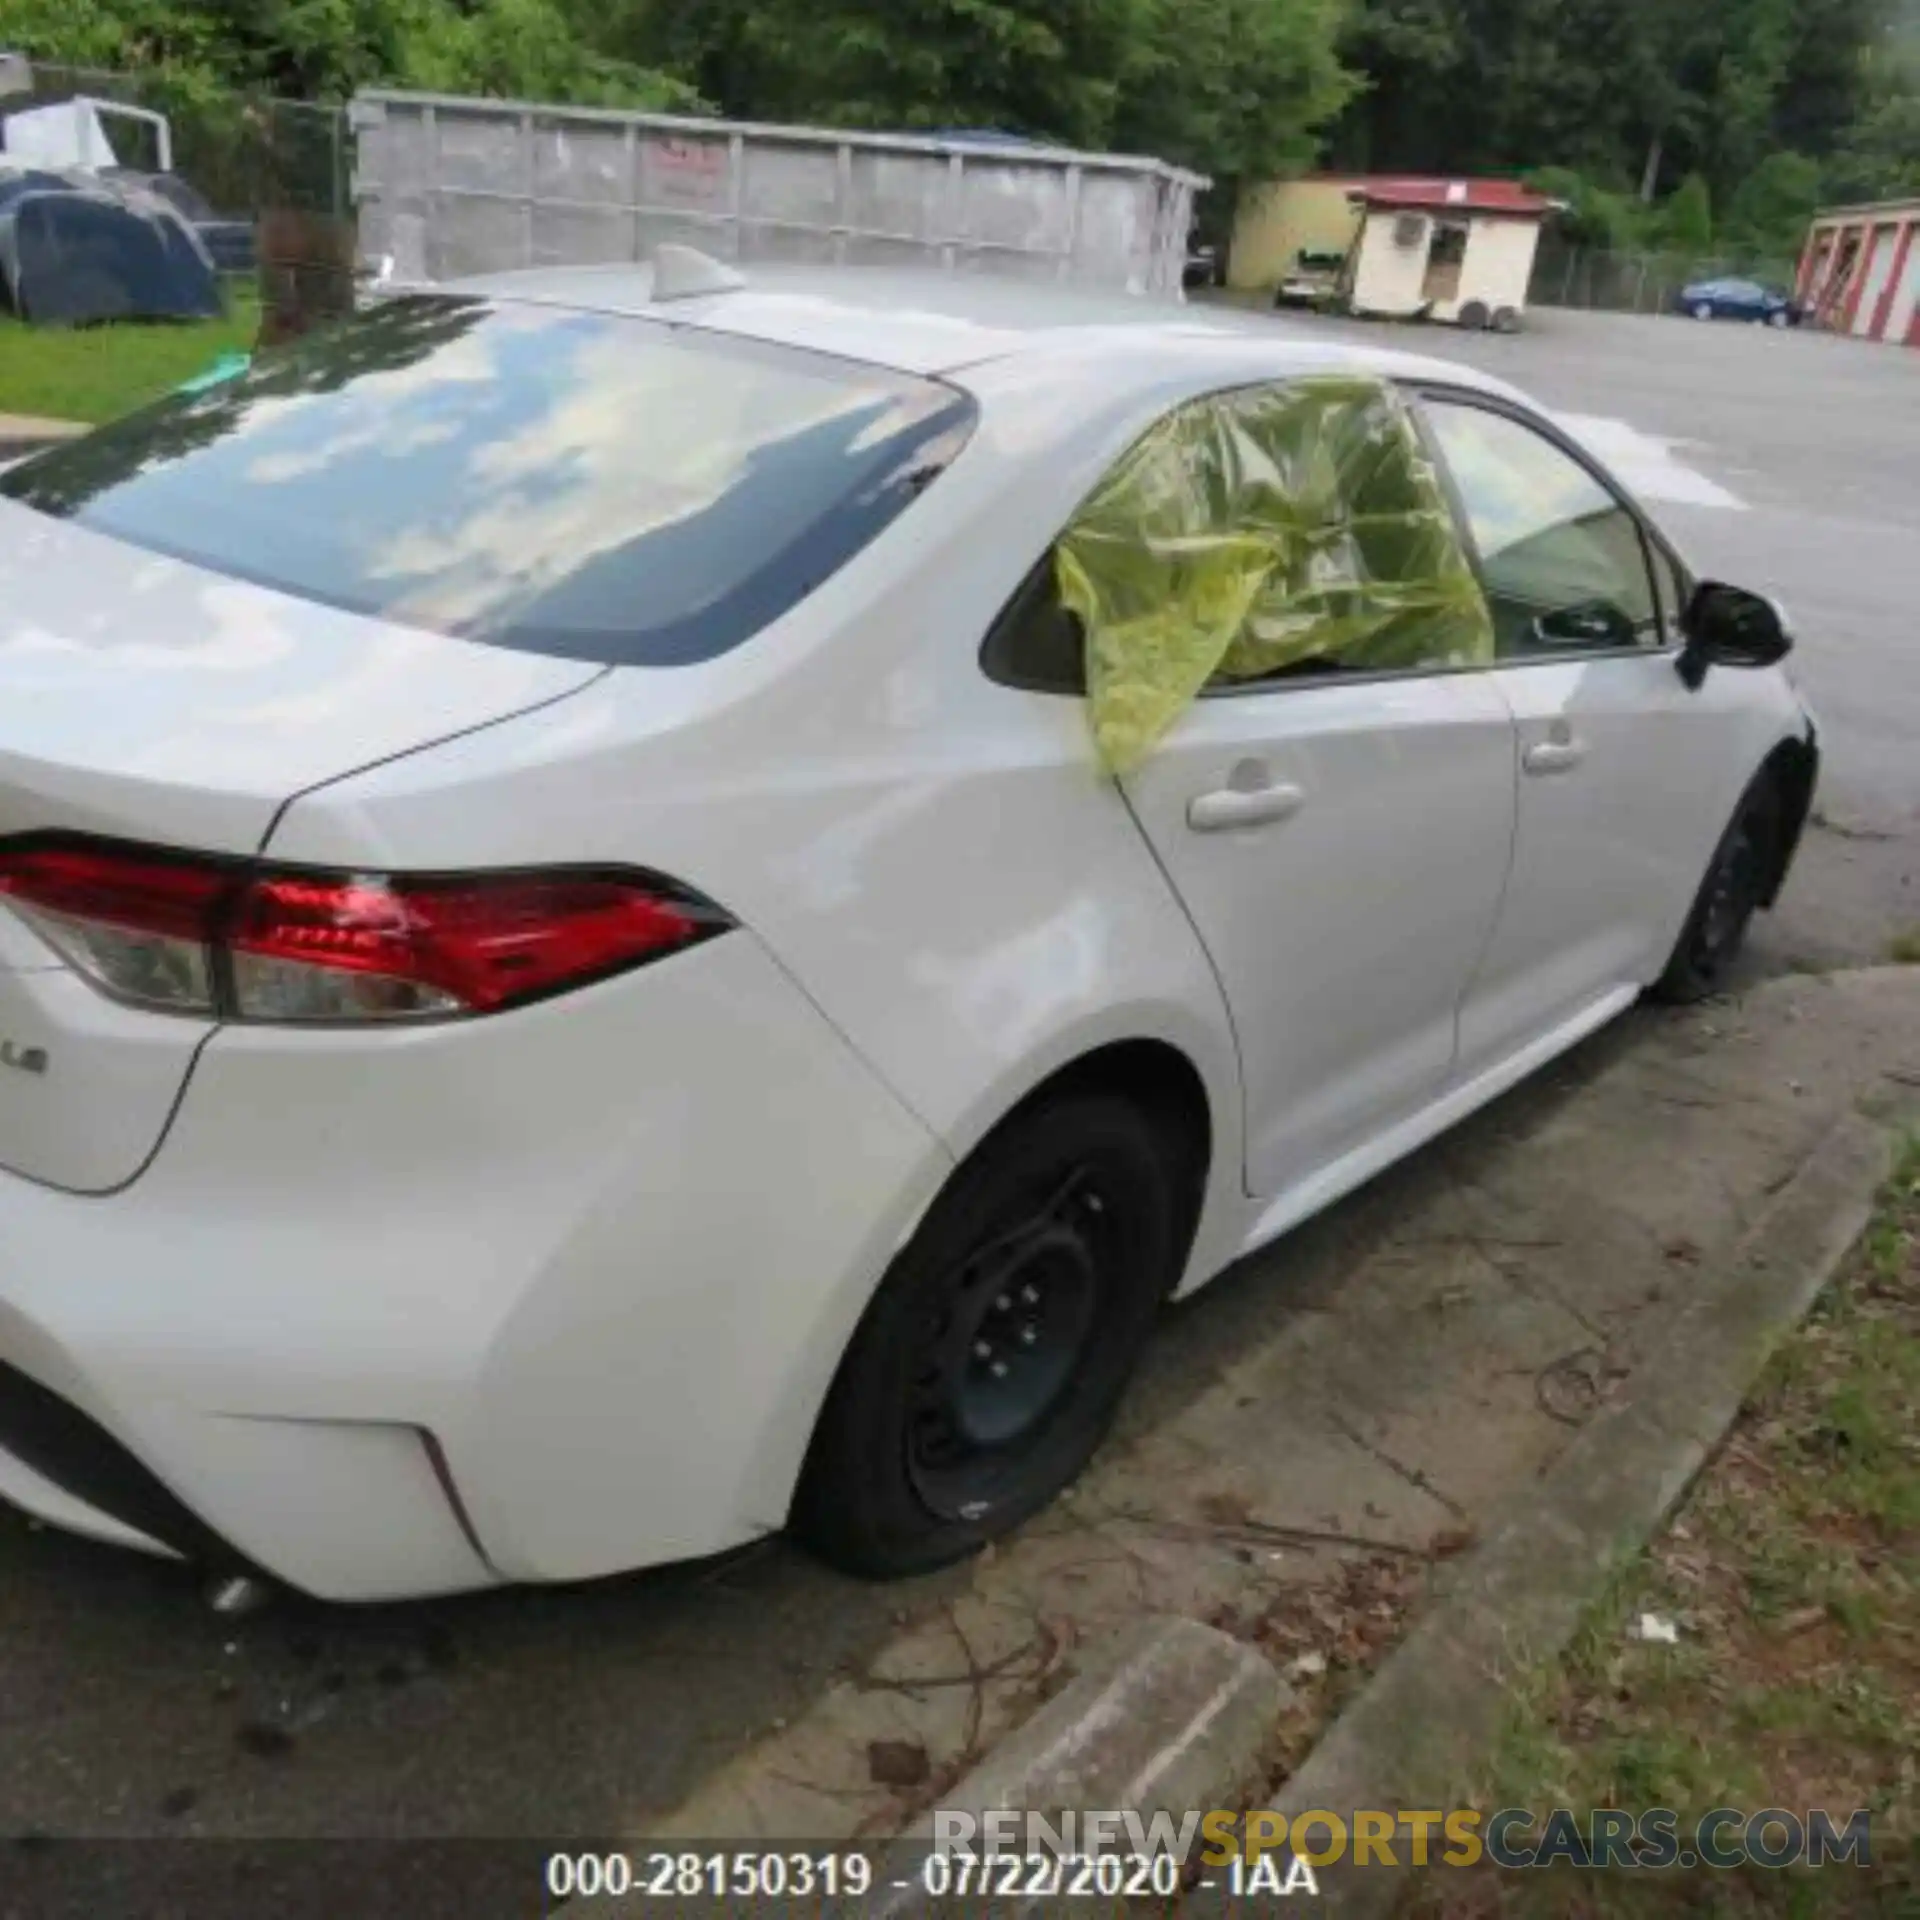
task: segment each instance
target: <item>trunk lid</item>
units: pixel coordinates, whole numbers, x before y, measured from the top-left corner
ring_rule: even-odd
[[[599,676],[598,664],[487,646],[312,603],[160,555],[0,499],[0,836],[58,826],[210,852],[254,853],[282,803],[308,787],[563,696]]]
[[[475,644],[306,602],[177,561],[0,499],[0,838],[59,828],[180,849],[242,855],[257,851],[282,804],[307,788],[562,697],[599,676],[596,664]],[[135,1177],[158,1143],[209,1023],[118,1006],[67,967],[38,934],[0,902],[0,1168],[83,1193],[107,1191]]]

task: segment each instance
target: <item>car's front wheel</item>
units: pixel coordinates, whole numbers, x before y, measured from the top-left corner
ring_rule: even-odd
[[[825,1559],[849,1572],[880,1579],[927,1571],[963,1557],[1045,1506],[1078,1475],[1104,1436],[1184,1250],[1185,1188],[1173,1140],[1141,1105],[1105,1091],[1068,1092],[1016,1114],[958,1171],[888,1272],[845,1354],[812,1442],[792,1516],[796,1534]]]
[[[1768,316],[1768,323],[1772,328],[1784,330],[1791,325],[1792,317],[1789,311],[1784,308],[1776,308]]]
[[[1752,919],[1766,895],[1777,865],[1785,818],[1780,783],[1769,769],[1750,787],[1716,850],[1668,966],[1652,990],[1654,997],[1672,1004],[1690,1004],[1723,990],[1745,943]]]
[[[1714,310],[1712,306],[1704,301],[1694,305],[1691,310],[1693,318],[1699,321],[1711,321],[1714,316]]]

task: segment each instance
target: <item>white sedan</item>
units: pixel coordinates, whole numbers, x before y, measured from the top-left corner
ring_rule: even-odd
[[[1472,372],[1233,317],[959,278],[798,269],[734,276],[676,255],[672,269],[557,270],[396,297],[339,330],[0,474],[0,1495],[57,1526],[354,1600],[583,1577],[717,1551],[786,1525],[845,1569],[899,1575],[960,1557],[1052,1500],[1098,1446],[1158,1312],[1512,1085],[1655,989],[1710,992],[1786,874],[1812,796],[1818,753],[1770,602],[1692,579],[1664,536],[1605,470],[1511,389]]]

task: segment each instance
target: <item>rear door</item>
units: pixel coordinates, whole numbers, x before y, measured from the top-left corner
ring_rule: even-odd
[[[1512,718],[1490,674],[1458,668],[1461,628],[1416,620],[1396,630],[1392,671],[1365,665],[1364,620],[1309,611],[1350,592],[1351,568],[1413,566],[1404,516],[1422,496],[1384,418],[1342,452],[1323,442],[1293,463],[1260,440],[1268,399],[1283,408],[1296,389],[1279,387],[1233,396],[1241,431],[1219,473],[1206,473],[1189,553],[1219,534],[1256,543],[1281,519],[1300,530],[1299,599],[1248,616],[1259,643],[1307,650],[1264,678],[1218,675],[1122,784],[1127,799],[1209,954],[1231,1010],[1244,1075],[1248,1190],[1264,1198],[1287,1190],[1434,1098],[1453,1067],[1457,1005],[1491,931],[1508,869],[1514,814]],[[1445,515],[1434,516],[1441,545],[1459,567]],[[1205,430],[1189,442],[1189,458],[1214,442]],[[1475,608],[1470,631],[1484,651],[1484,627]]]
[[[1434,1097],[1454,1063],[1456,1007],[1491,930],[1505,880],[1513,828],[1512,719],[1494,683],[1483,673],[1410,673],[1348,685],[1301,682],[1236,687],[1199,700],[1125,787],[1128,799],[1210,954],[1231,1008],[1245,1079],[1248,1190],[1262,1197],[1280,1192]]]
[[[1454,484],[1494,617],[1499,664],[1491,677],[1516,717],[1518,815],[1513,867],[1498,925],[1461,1010],[1460,1073],[1467,1077],[1620,992],[1644,985],[1661,971],[1715,844],[1754,765],[1752,733],[1736,676],[1715,675],[1691,692],[1675,670],[1683,573],[1600,469],[1541,420],[1480,395],[1430,393],[1423,409]]]

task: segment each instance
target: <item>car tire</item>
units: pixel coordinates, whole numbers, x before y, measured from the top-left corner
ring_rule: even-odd
[[[885,1579],[926,1572],[962,1559],[1049,1504],[1081,1471],[1105,1435],[1184,1253],[1189,1189],[1175,1141],[1137,1102],[1091,1089],[1062,1095],[1016,1113],[958,1170],[887,1273],[845,1353],[811,1443],[792,1514],[793,1532],[824,1561],[862,1578]]]
[[[1714,317],[1714,309],[1708,303],[1702,302],[1693,306],[1691,310],[1692,316],[1696,321],[1711,321]]]
[[[1774,309],[1768,316],[1767,324],[1775,329],[1784,330],[1792,324],[1791,316],[1788,310],[1784,308]]]
[[[1673,1005],[1693,1004],[1723,990],[1775,870],[1785,819],[1785,804],[1778,779],[1770,768],[1762,773],[1748,790],[1716,849],[1679,939],[1663,973],[1650,991],[1654,999]]]

